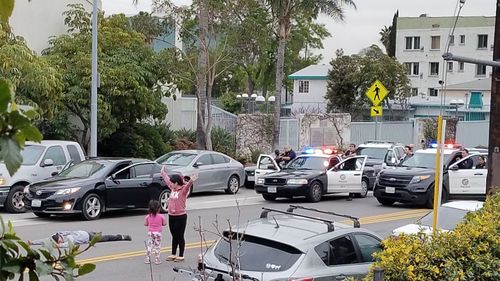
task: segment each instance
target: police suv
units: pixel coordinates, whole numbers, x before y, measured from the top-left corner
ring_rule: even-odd
[[[396,202],[420,204],[433,208],[434,192],[435,165],[437,149],[433,148],[430,149],[425,149],[417,150],[412,157],[407,159],[398,167],[387,168],[381,171],[377,177],[374,189],[374,195],[382,205],[391,205]],[[487,170],[486,166],[479,165],[482,159],[487,160],[487,153],[474,153],[466,157],[462,158],[460,150],[451,148],[445,148],[443,154],[444,164],[442,202],[452,199],[475,199],[484,200],[486,193],[486,182]],[[472,168],[463,168],[462,162],[472,160]]]
[[[355,156],[345,159],[341,159],[340,156],[332,154],[326,154],[321,151],[311,150],[305,149],[306,153],[301,154],[291,161],[284,167],[280,167],[271,155],[260,155],[257,164],[257,168],[255,171],[255,189],[257,193],[262,195],[264,199],[270,201],[274,200],[278,197],[285,197],[292,198],[298,196],[305,196],[309,201],[314,202],[320,201],[323,195],[335,193],[349,193],[359,197],[365,197],[368,191],[369,180],[363,174],[367,156]]]

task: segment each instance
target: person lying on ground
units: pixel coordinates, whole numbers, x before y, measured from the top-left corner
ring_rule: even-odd
[[[29,245],[46,245],[52,243],[61,248],[65,248],[69,246],[69,244],[76,245],[89,244],[96,235],[99,235],[99,238],[97,242],[125,241],[131,241],[131,235],[114,234],[116,235],[103,234],[96,232],[91,232],[80,230],[76,231],[59,231],[47,238],[40,239],[31,241],[27,241]]]

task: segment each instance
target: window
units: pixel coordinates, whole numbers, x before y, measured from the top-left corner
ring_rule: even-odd
[[[197,155],[196,154],[180,152],[175,152],[171,153],[168,153],[162,156],[156,160],[157,163],[165,165],[179,166],[184,167],[189,165]]]
[[[203,165],[209,165],[213,164],[213,162],[212,158],[210,154],[206,154],[208,155],[203,155],[196,161],[200,166]]]
[[[144,178],[151,177],[152,168],[152,164],[141,164],[134,166],[135,176],[137,178]]]
[[[418,88],[411,88],[411,96],[418,96]]]
[[[435,76],[439,75],[439,62],[431,62],[430,65],[430,74],[431,76]]]
[[[266,156],[262,156],[264,157],[261,157],[259,162],[258,165],[258,169],[263,169],[267,170],[270,164],[271,165],[275,166],[271,158]]]
[[[230,160],[226,157],[222,155],[218,154],[212,154],[212,157],[214,164],[222,164],[230,162],[228,161]]]
[[[331,242],[331,252],[332,258],[330,259],[331,265],[335,265],[350,264],[358,262],[357,256],[353,244],[349,236],[344,236],[344,237],[336,239]]]
[[[309,93],[309,81],[301,81],[303,80],[297,82],[299,82],[299,93]]]
[[[478,35],[478,49],[486,49],[488,44],[488,35],[484,34],[480,34],[482,35]]]
[[[382,251],[381,241],[380,241],[376,238],[368,235],[362,234],[355,234],[354,237],[358,244],[360,250],[362,261],[363,262],[374,262],[373,253],[377,252]]]
[[[485,76],[486,74],[486,65],[476,65],[476,76]]]
[[[407,62],[405,64],[407,71],[407,75],[412,75],[414,76],[419,75],[419,63],[417,62]]]
[[[37,163],[45,149],[45,147],[37,145],[26,145],[22,151],[21,149],[21,155],[23,160],[22,165],[34,165]]]
[[[130,179],[131,177],[131,168],[128,168],[119,172],[115,175],[115,179]]]
[[[460,44],[463,44],[461,45],[465,44],[466,40],[466,39],[465,35],[460,35]]]
[[[53,162],[55,167],[56,166],[65,165],[67,161],[63,150],[61,146],[55,146],[48,148],[46,153],[42,161],[42,163],[47,159],[51,159]]]
[[[454,45],[454,37],[455,39],[454,35],[450,35],[449,38],[449,45]]]
[[[440,49],[440,36],[431,36],[431,48],[432,50],[436,50]]]
[[[428,89],[429,93],[429,96],[438,96],[438,89],[434,88],[430,88]]]
[[[405,38],[406,42],[406,50],[415,50],[420,49],[420,37],[407,37]]]
[[[67,148],[71,159],[74,163],[75,164],[81,162],[82,159],[81,159],[80,155],[76,146],[72,145],[68,145]]]
[[[453,62],[447,62],[447,71],[449,72],[453,72]]]
[[[459,72],[463,72],[464,70],[464,62],[458,62],[458,70]]]

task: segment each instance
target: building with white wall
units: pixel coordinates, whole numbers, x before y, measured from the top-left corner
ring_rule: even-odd
[[[16,0],[13,13],[10,19],[10,23],[13,33],[17,36],[22,36],[26,41],[28,46],[38,54],[49,46],[49,40],[54,37],[67,33],[67,27],[64,23],[64,12],[69,10],[68,4],[82,4],[85,9],[90,12],[92,11],[92,0],[35,0],[31,1],[25,0]],[[101,0],[98,0],[98,10],[102,9]]]
[[[331,66],[323,64],[321,65],[311,65],[296,72],[288,76],[289,79],[293,81],[293,86],[292,101],[290,106],[292,114],[295,113],[321,113],[326,112],[327,107],[327,103],[325,98],[327,89],[328,72]]]
[[[455,17],[429,17],[425,15],[418,17],[399,17],[397,23],[396,48],[396,59],[407,66],[408,76],[411,81],[413,96],[438,97],[441,86],[438,81],[443,80],[446,73],[446,84],[450,85],[470,82],[476,80],[491,78],[492,69],[484,65],[469,64],[461,62],[443,61],[442,54],[448,51],[455,55],[485,60],[493,60],[493,46],[495,17],[472,16],[460,17],[457,22],[453,36],[448,37],[455,21]],[[449,40],[449,50],[446,50],[448,38]]]

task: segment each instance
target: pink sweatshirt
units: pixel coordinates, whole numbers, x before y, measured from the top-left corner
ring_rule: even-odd
[[[166,225],[166,221],[165,217],[161,214],[160,215],[159,213],[155,215],[149,214],[145,217],[145,223],[148,227],[148,232],[157,232],[161,233],[162,231],[162,227]]]
[[[162,171],[161,175],[167,186],[171,191],[169,198],[168,210],[168,214],[172,216],[177,216],[186,214],[186,200],[192,185],[192,181],[187,182],[179,189],[175,190],[174,184],[170,180],[170,178],[166,172]]]

